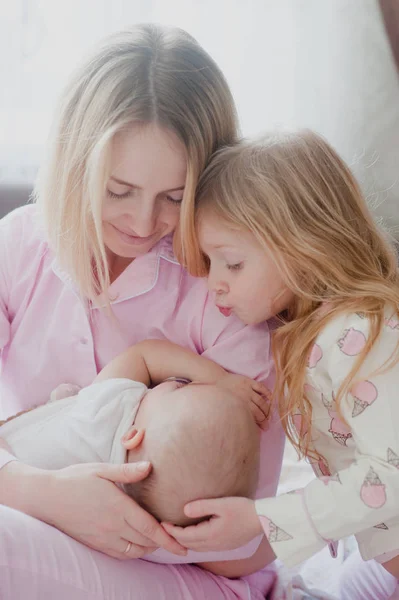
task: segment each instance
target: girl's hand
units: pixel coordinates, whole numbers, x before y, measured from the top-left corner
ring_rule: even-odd
[[[242,375],[230,374],[226,374],[223,378],[218,380],[218,384],[232,391],[237,396],[241,398],[245,402],[250,403],[250,408],[256,422],[262,430],[267,430],[271,407],[271,393],[265,385]]]
[[[163,523],[163,528],[180,543],[188,549],[201,552],[231,550],[243,546],[263,532],[260,521],[255,509],[255,502],[247,498],[232,497],[219,499],[199,500],[187,504],[183,510],[188,517],[196,518],[211,515],[210,519],[202,522],[197,525],[181,528],[168,523]]]
[[[11,462],[0,470],[0,490],[3,484],[10,490],[19,488],[24,491],[23,496],[16,498],[15,494],[9,496],[4,503],[52,525],[89,547],[119,559],[129,559],[141,557],[160,547],[179,555],[186,555],[186,550],[164,530],[158,522],[116,486],[114,482],[121,483],[138,482],[146,477],[150,470],[150,463],[133,463],[117,465],[109,464],[87,464],[75,465],[56,471],[44,471],[32,468],[17,462]],[[126,553],[130,541],[131,545]]]

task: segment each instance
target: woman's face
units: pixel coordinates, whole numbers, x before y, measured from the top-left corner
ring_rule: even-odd
[[[108,181],[102,216],[104,242],[107,249],[115,258],[133,259],[146,253],[162,238],[174,230],[179,220],[180,205],[182,201],[186,177],[186,153],[184,147],[175,134],[154,124],[148,125],[134,125],[128,130],[116,135],[112,145],[111,162],[111,175]]]

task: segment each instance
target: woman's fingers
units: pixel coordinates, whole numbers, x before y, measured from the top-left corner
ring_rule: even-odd
[[[157,547],[161,547],[174,554],[183,556],[187,553],[186,549],[171,536],[166,531],[156,520],[154,517],[136,504],[135,504],[132,511],[131,518],[129,516],[125,517],[128,524],[134,531],[139,533],[142,539],[149,540],[149,545],[153,544]]]
[[[170,552],[179,555],[186,555],[186,549],[184,548],[163,529],[156,519],[135,503],[131,503],[131,512],[125,515],[125,520],[135,533],[140,533],[140,541],[145,541],[144,545],[147,546],[161,547]],[[119,465],[104,464],[104,469],[99,470],[98,475],[111,481],[121,483],[130,483],[139,481],[143,479],[149,474],[151,467],[150,463],[146,462],[138,462]],[[127,539],[132,539],[128,534]]]
[[[132,527],[127,520],[125,520],[126,526],[122,534],[122,538],[126,539],[126,543],[130,541],[131,542],[138,545],[154,549],[158,548],[159,546],[149,538],[143,535],[138,531],[136,527]]]
[[[100,469],[97,470],[97,474],[100,478],[117,483],[134,483],[142,480],[147,477],[151,469],[151,464],[145,460],[141,462],[135,462],[120,464],[114,464],[106,463],[102,465]]]
[[[132,543],[128,540],[122,539],[121,542],[121,546],[123,546],[123,549],[120,554],[118,558],[123,560],[140,558],[146,555],[150,554],[155,551],[156,547],[143,545]]]

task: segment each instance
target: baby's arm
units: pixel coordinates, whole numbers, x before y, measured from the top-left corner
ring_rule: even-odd
[[[147,385],[160,383],[166,379],[177,375],[201,383],[213,383],[227,375],[224,369],[212,361],[202,357],[189,350],[165,340],[146,340],[135,345],[127,350],[112,361],[100,372],[94,381],[101,381],[112,378],[126,378],[141,382]]]
[[[170,377],[179,376],[200,383],[217,383],[225,387],[245,402],[249,402],[249,406],[256,422],[261,428],[267,427],[270,404],[268,397],[269,392],[265,386],[244,376],[230,374],[217,364],[210,360],[180,346],[165,340],[148,340],[139,343],[127,350],[112,361],[99,373],[94,382],[115,378],[125,378],[141,382],[148,386],[152,384],[155,385]]]

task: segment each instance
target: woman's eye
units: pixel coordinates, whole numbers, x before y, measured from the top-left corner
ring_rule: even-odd
[[[239,263],[234,264],[230,265],[227,265],[227,269],[233,271],[237,271],[241,269],[243,265],[243,263],[241,262]]]
[[[182,202],[182,198],[179,198],[177,199],[167,195],[166,198],[168,201],[176,205],[180,205]]]
[[[115,199],[123,199],[128,197],[132,195],[132,191],[130,190],[122,194],[117,194],[108,189],[107,190],[107,194],[110,198]]]

